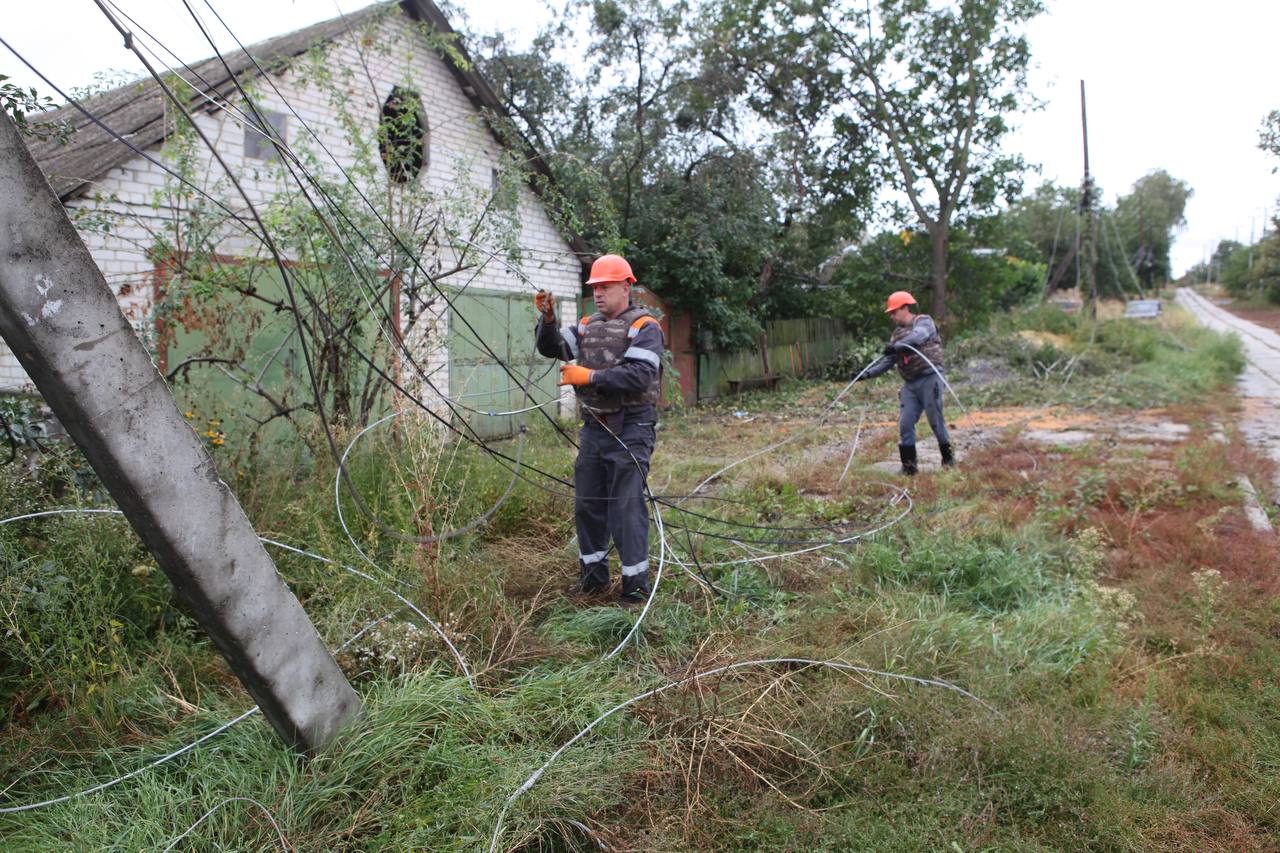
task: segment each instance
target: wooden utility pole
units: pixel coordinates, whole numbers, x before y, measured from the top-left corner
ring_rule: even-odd
[[[8,116],[0,113],[0,332],[47,403],[74,440],[158,564],[276,731],[291,746],[308,753],[323,747],[359,712],[360,702],[302,608],[279,574],[233,494],[219,477],[209,453],[179,411],[165,381],[123,314],[104,278]]]
[[[1097,320],[1097,286],[1096,263],[1097,258],[1096,243],[1096,222],[1094,212],[1094,189],[1089,166],[1089,161],[1085,88],[1085,83],[1081,79],[1080,84],[1081,114],[1084,161],[1084,176],[1082,188],[1081,204],[1086,218],[1085,250],[1083,256],[1085,267],[1085,280],[1089,291],[1090,319]]]

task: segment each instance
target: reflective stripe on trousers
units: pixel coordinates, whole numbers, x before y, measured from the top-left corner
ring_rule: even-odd
[[[616,436],[592,418],[580,430],[578,455],[575,465],[575,518],[582,561],[583,580],[593,585],[608,583],[608,566],[604,557],[612,543],[617,549],[622,571],[624,592],[647,592],[649,521],[645,484],[656,435],[654,422],[650,419],[625,420]]]

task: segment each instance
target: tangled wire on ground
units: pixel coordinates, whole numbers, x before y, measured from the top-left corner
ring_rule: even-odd
[[[394,374],[348,338],[345,343],[385,385],[459,441],[470,443],[511,474],[505,489],[487,509],[458,527],[428,536],[409,534],[382,523],[360,494],[346,469],[352,449],[365,434],[409,410],[399,410],[366,425],[340,452],[304,333],[301,304],[324,316],[324,312],[281,253],[252,200],[191,113],[190,102],[174,92],[172,79],[158,72],[111,0],[94,1],[141,61],[174,109],[187,119],[242,200],[247,217],[230,210],[226,204],[134,144],[72,98],[66,100],[93,123],[223,211],[270,255],[282,276],[318,418],[335,466],[334,498],[341,527],[358,554],[380,577],[391,578],[360,546],[343,516],[342,484],[363,517],[394,539],[421,544],[439,542],[481,528],[495,515],[520,481],[569,497],[573,484],[524,461],[525,415],[537,411],[571,447],[576,443],[546,409],[561,402],[556,398],[532,404],[533,370],[522,377],[482,338],[455,304],[457,296],[438,284],[419,255],[399,237],[305,119],[294,110],[267,72],[246,52],[258,73],[285,103],[301,128],[316,142],[370,210],[417,273],[475,336],[480,348],[509,376],[525,398],[515,410],[489,411],[463,403],[461,395],[451,396],[438,387],[418,356],[397,331],[385,306],[369,296],[353,253],[373,245],[284,139],[272,132],[268,138],[293,182],[318,218],[341,222],[361,237],[366,247],[339,245],[347,265],[361,283],[360,295],[402,368],[448,411],[443,415],[424,396],[412,393],[403,374]],[[604,658],[614,658],[633,642],[653,607],[666,564],[674,564],[707,591],[727,593],[706,576],[705,569],[781,560],[855,542],[900,522],[913,508],[908,491],[889,485],[891,519],[871,520],[858,532],[832,526],[800,528],[750,524],[686,508],[686,501],[706,499],[705,488],[737,466],[787,446],[802,433],[740,458],[705,478],[685,496],[656,496],[645,479],[644,491],[651,508],[660,551],[649,597],[625,636]],[[613,706],[559,747],[501,804],[489,848],[496,851],[509,809],[535,785],[555,760],[607,718],[643,700],[694,682],[746,668],[786,665],[823,668],[941,688],[958,693],[990,709],[983,701],[950,682],[871,669],[842,661],[782,657],[730,663],[652,688]],[[263,537],[262,542],[335,567],[374,585],[429,626],[441,638],[473,690],[477,688],[467,660],[445,630],[407,598],[374,575],[305,549]],[[256,706],[184,746],[119,777],[67,795],[22,805],[0,807],[0,814],[10,814],[52,806],[106,790],[186,754],[256,713]],[[517,448],[512,455],[483,440],[466,415],[521,418]],[[792,549],[712,562],[699,561],[691,539],[695,536],[710,537],[751,549],[770,544]],[[211,98],[185,77],[175,76],[211,106],[244,122],[257,101],[231,73],[230,80],[249,109]],[[247,797],[231,797],[213,807],[167,846],[171,850],[218,810],[233,802],[244,801],[267,814],[282,846],[288,847],[278,824],[264,804]],[[0,520],[1,525],[48,516],[68,514],[121,514],[110,507],[42,511]],[[504,256],[461,237],[491,261],[500,262],[523,283],[537,289],[519,267]],[[183,4],[229,74],[231,69],[188,0]],[[393,610],[361,628],[336,650],[341,652],[378,625],[394,617]],[[821,427],[861,374],[834,396],[814,426]],[[683,558],[668,539],[667,528],[684,531],[689,551]],[[694,526],[700,521],[744,531],[734,535]],[[664,517],[664,511],[680,514],[685,524]],[[6,41],[0,43],[31,67]],[[807,539],[794,536],[800,530],[810,531]],[[66,94],[40,75],[58,94]],[[858,446],[856,435],[849,461]]]

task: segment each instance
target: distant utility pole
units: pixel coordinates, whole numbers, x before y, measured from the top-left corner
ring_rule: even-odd
[[[102,275],[8,116],[0,113],[0,333],[102,481],[146,547],[276,731],[290,746],[309,753],[323,747],[359,712],[360,702],[300,605],[279,574],[233,494],[219,477],[211,456],[177,408],[166,383],[124,316]]]
[[[1093,182],[1090,174],[1089,163],[1085,90],[1085,82],[1081,79],[1080,86],[1082,133],[1084,158],[1084,174],[1081,203],[1086,217],[1085,276],[1089,292],[1090,318],[1095,321],[1097,317],[1096,234],[1096,223],[1094,213]]]

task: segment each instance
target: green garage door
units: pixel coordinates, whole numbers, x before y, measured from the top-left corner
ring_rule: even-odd
[[[559,375],[556,362],[539,355],[534,348],[533,331],[536,317],[527,293],[500,293],[468,289],[452,298],[449,326],[449,395],[468,407],[485,412],[508,411],[558,398],[556,383]],[[461,411],[474,431],[484,438],[509,436],[517,430],[520,416],[491,417],[468,410]],[[517,378],[513,378],[479,341],[480,339],[503,361]],[[535,411],[523,416],[530,421],[538,416]],[[527,399],[522,386],[531,380]],[[553,405],[544,409],[553,416],[557,414]]]
[[[268,301],[287,302],[286,289],[276,269],[248,263],[227,268],[246,286],[251,286],[260,299],[248,298],[226,287],[211,288],[169,307],[163,319],[162,347],[168,371],[176,371],[171,383],[176,401],[211,446],[240,450],[254,444],[261,449],[294,447],[298,428],[311,429],[310,413],[297,407],[310,404],[313,393],[298,341],[296,325],[291,312],[274,310]],[[346,369],[336,381],[332,369],[322,377],[326,411],[332,418],[340,392],[351,414],[357,418],[362,407],[372,405],[368,417],[377,417],[386,407],[381,381],[344,345]],[[353,341],[378,363],[387,364],[389,344],[379,332],[376,317],[366,316],[354,327]],[[313,292],[323,293],[323,284],[314,281]],[[333,358],[319,369],[340,364]],[[284,409],[292,414],[272,417]]]

